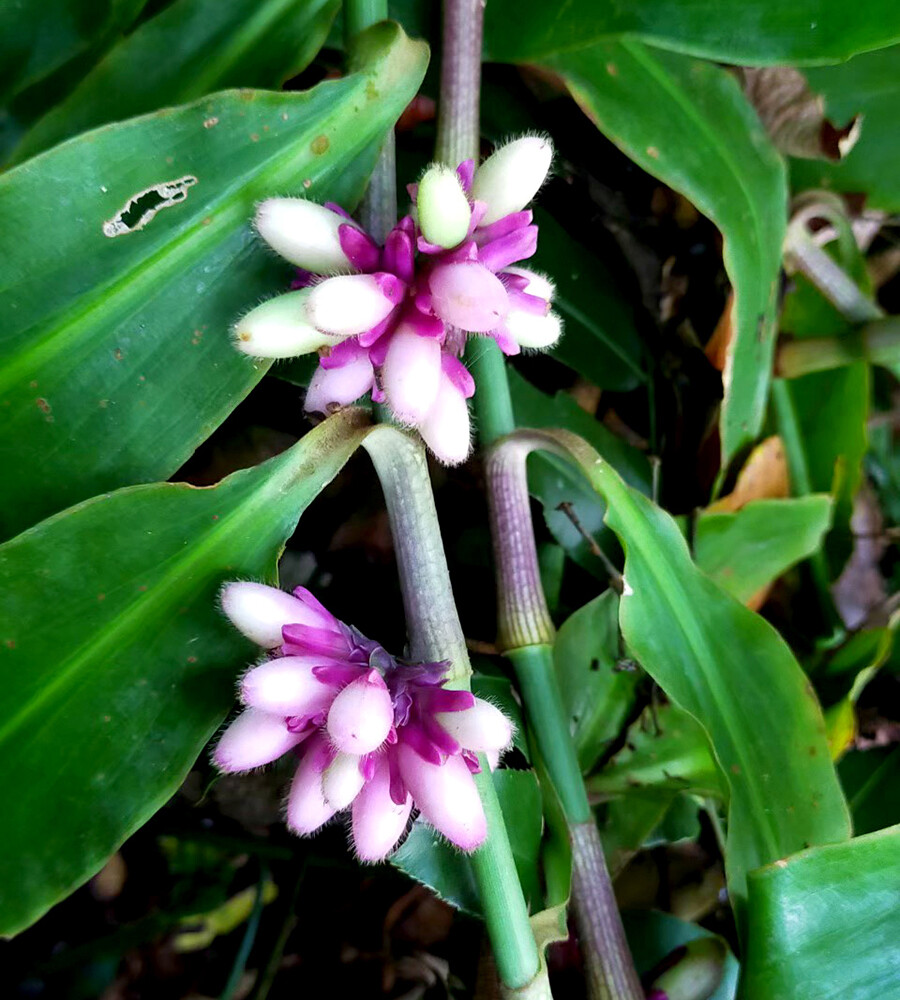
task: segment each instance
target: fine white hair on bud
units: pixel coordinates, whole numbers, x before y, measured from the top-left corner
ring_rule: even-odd
[[[324,740],[314,736],[305,752],[297,769],[288,798],[287,809],[287,824],[290,829],[300,835],[308,835],[313,833],[333,816],[336,811],[325,799],[322,788],[322,772],[330,761],[330,754]]]
[[[393,849],[404,832],[413,804],[412,798],[408,793],[404,802],[399,805],[393,801],[390,792],[390,768],[386,757],[377,761],[374,775],[354,800],[352,814],[352,832],[354,844],[361,860],[371,862],[380,861]]]
[[[516,266],[509,266],[501,273],[514,275],[524,279],[529,283],[521,290],[527,294],[542,298],[551,303],[555,295],[555,286],[551,279],[544,274],[528,269]]]
[[[474,706],[461,711],[436,713],[435,718],[442,728],[452,736],[465,748],[477,751],[499,751],[504,749],[511,743],[513,732],[512,724],[504,713],[489,702],[476,698]]]
[[[234,329],[235,346],[242,352],[253,357],[278,359],[292,357],[313,352],[324,346],[335,344],[336,338],[318,331],[309,321],[306,310],[306,302],[309,296],[309,288],[276,296],[254,308],[237,322]]]
[[[307,305],[309,318],[317,329],[336,336],[356,336],[384,321],[396,304],[383,293],[381,283],[372,275],[346,275],[327,279],[311,289]]]
[[[300,198],[283,197],[266,199],[257,206],[255,225],[260,235],[273,249],[290,262],[309,271],[320,274],[348,273],[355,270],[341,246],[339,231],[341,224],[357,225],[353,221],[317,203]]]
[[[562,333],[562,322],[560,317],[552,311],[543,316],[522,310],[512,309],[505,319],[505,326],[508,333],[520,346],[527,349],[544,350],[556,344]]]
[[[442,464],[453,466],[464,462],[468,456],[471,448],[470,417],[465,397],[446,374],[442,374],[436,399],[426,417],[419,426],[420,434],[427,445]]]
[[[382,383],[388,404],[392,412],[399,421],[416,426],[423,421],[434,404],[440,387],[441,377],[441,347],[439,341],[432,337],[420,336],[409,325],[401,324],[393,334],[382,369]]]
[[[428,168],[418,184],[417,211],[418,224],[426,240],[430,243],[447,249],[457,246],[466,237],[471,219],[471,208],[456,171],[444,165],[434,164]]]
[[[311,714],[326,709],[335,695],[335,689],[322,683],[315,677],[314,668],[322,662],[322,658],[315,656],[285,656],[272,659],[253,668],[244,675],[241,684],[241,697],[245,704],[282,716],[293,716]]]
[[[527,136],[512,141],[497,149],[475,172],[471,193],[474,200],[486,203],[488,209],[481,222],[481,226],[487,226],[510,214],[520,211],[531,201],[544,182],[551,165],[553,150],[549,140],[541,136]]]
[[[277,588],[254,582],[235,582],[224,585],[221,592],[221,606],[226,615],[241,632],[255,643],[265,648],[273,648],[282,644],[282,627],[286,624],[302,624],[318,628],[327,627],[328,623],[322,621],[322,616],[291,595]]]
[[[343,753],[360,755],[374,751],[385,741],[393,723],[393,702],[385,682],[376,669],[372,669],[362,677],[345,686],[331,704],[326,721],[326,729],[335,749]]]
[[[250,770],[276,760],[301,741],[302,737],[289,731],[283,718],[252,707],[242,712],[225,730],[213,753],[214,762],[221,770],[232,773]]]
[[[338,753],[324,772],[322,778],[322,790],[325,801],[336,811],[341,811],[352,803],[363,787],[365,779],[360,768],[360,757],[354,754]]]
[[[349,405],[371,389],[373,380],[373,367],[367,355],[362,354],[340,368],[325,369],[320,364],[310,381],[303,408],[309,413],[327,413],[332,407]]]

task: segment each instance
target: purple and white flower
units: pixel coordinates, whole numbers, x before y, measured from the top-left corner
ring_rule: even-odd
[[[480,770],[478,754],[484,752],[493,767],[512,739],[512,724],[497,708],[465,691],[446,688],[447,663],[406,664],[328,612],[306,588],[297,588],[292,595],[258,583],[234,582],[222,588],[222,609],[240,631],[270,652],[272,657],[251,668],[240,681],[240,699],[246,707],[222,733],[212,756],[221,771],[240,772],[263,766],[292,751],[299,759],[287,804],[287,826],[299,835],[311,835],[336,814],[350,808],[352,841],[361,860],[378,861],[391,852],[403,835],[413,808],[448,840],[467,852],[479,847],[486,835],[486,820],[472,775]]]
[[[470,450],[470,421],[467,403],[475,388],[460,359],[469,335],[491,336],[507,355],[550,348],[563,332],[560,318],[549,309],[555,291],[549,279],[515,265],[535,254],[538,232],[526,207],[545,180],[553,157],[550,142],[540,136],[527,136],[502,146],[476,170],[471,160],[454,169],[433,164],[410,190],[414,212],[399,221],[381,247],[336,204],[321,205],[298,198],[273,198],[260,203],[255,221],[259,234],[278,252],[301,269],[293,291],[260,305],[235,325],[235,346],[252,357],[281,358],[318,350],[320,362],[309,387],[304,408],[325,414],[367,395],[387,405],[399,423],[418,429],[427,445],[443,463],[453,465],[464,461]]]

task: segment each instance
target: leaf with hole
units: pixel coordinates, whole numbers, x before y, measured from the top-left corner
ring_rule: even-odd
[[[6,471],[0,486],[0,532],[9,535],[55,511],[94,494],[131,483],[168,478],[264,375],[268,365],[251,361],[231,348],[228,329],[240,312],[289,283],[292,271],[263,247],[249,226],[256,200],[276,192],[353,203],[364,186],[381,139],[418,87],[428,58],[425,45],[408,41],[397,26],[386,22],[365,33],[358,71],[304,93],[224,92],[185,106],[104,128],[72,140],[0,176],[0,253],[5,265],[0,304],[6,320],[0,338],[0,462]],[[136,219],[155,207],[157,214],[136,232],[116,224]]]

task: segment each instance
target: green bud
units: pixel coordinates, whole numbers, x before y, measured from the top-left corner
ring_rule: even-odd
[[[418,222],[423,235],[428,242],[447,249],[457,246],[467,235],[471,217],[471,210],[465,193],[455,171],[443,165],[432,165],[426,171],[418,184],[417,206]]]

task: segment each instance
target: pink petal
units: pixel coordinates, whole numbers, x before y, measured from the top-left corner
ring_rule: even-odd
[[[400,422],[416,426],[425,418],[435,401],[439,390],[441,375],[441,348],[438,340],[428,337],[422,337],[409,326],[401,324],[391,337],[381,372],[381,384],[391,411]]]
[[[391,796],[389,766],[388,761],[382,757],[378,762],[373,776],[365,785],[354,801],[352,811],[352,834],[355,847],[361,860],[372,862],[382,860],[391,852],[404,832],[412,807],[412,798],[407,794],[402,804],[395,803]]]
[[[321,658],[306,656],[286,656],[271,660],[251,669],[243,678],[241,684],[241,698],[248,705],[277,715],[288,716],[307,715],[326,710],[337,693],[337,689],[321,682],[313,672],[315,667],[321,663]]]
[[[385,741],[393,723],[393,703],[385,682],[377,670],[372,669],[342,690],[332,703],[327,720],[327,732],[335,748],[341,752],[359,755],[374,751]]]
[[[509,307],[507,293],[500,280],[485,267],[474,263],[441,264],[435,267],[429,278],[433,310],[446,322],[470,332],[487,332],[498,326],[505,316]]]
[[[303,735],[289,732],[283,716],[277,716],[256,708],[247,708],[226,728],[213,753],[213,760],[220,769],[229,773],[245,771],[271,763],[302,741]]]
[[[399,744],[397,750],[401,775],[426,821],[456,845],[466,851],[474,850],[483,842],[487,834],[487,825],[482,805],[473,778],[461,756],[449,757],[443,765],[427,763],[407,745]]]
[[[322,789],[322,773],[331,761],[333,754],[323,737],[315,736],[310,738],[293,780],[289,795],[287,809],[287,826],[294,832],[302,836],[312,834],[333,816],[336,811],[325,801]]]
[[[471,449],[471,432],[469,411],[463,394],[446,374],[442,374],[440,386],[434,404],[425,419],[419,426],[419,431],[426,444],[440,461],[447,465],[457,465],[465,461]]]
[[[321,363],[314,374],[306,393],[304,408],[308,413],[327,413],[337,407],[349,405],[371,390],[374,382],[374,370],[367,356],[361,355],[349,363],[337,368],[327,368]]]

